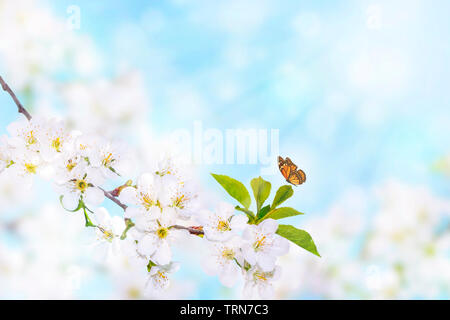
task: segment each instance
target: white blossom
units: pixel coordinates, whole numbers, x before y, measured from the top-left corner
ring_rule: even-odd
[[[231,287],[236,283],[242,273],[241,266],[243,265],[243,261],[240,249],[242,239],[235,237],[226,242],[213,242],[210,244],[211,248],[204,260],[203,266],[206,273],[210,275],[218,275],[220,281],[224,286]]]
[[[243,238],[245,242],[242,246],[243,255],[246,261],[252,265],[256,264],[264,271],[270,271],[274,269],[277,257],[286,254],[289,249],[289,245],[288,241],[275,233],[278,227],[278,223],[272,219],[266,219],[258,225],[248,225],[243,234]]]
[[[165,265],[161,265],[153,266],[148,274],[148,279],[146,285],[146,291],[151,295],[158,294],[162,290],[166,289],[170,284],[170,280],[169,275],[179,270],[179,264],[175,262],[172,262]]]
[[[274,292],[273,282],[279,279],[281,272],[281,268],[277,266],[273,270],[265,271],[260,268],[256,266],[247,271],[246,276],[246,281],[244,285],[244,289],[243,294],[245,298],[254,298],[258,296],[263,299],[269,299],[273,298]]]
[[[202,224],[205,235],[209,240],[218,241],[224,241],[229,239],[233,236],[244,230],[247,225],[248,220],[247,216],[241,214],[235,215],[235,209],[233,205],[223,202],[218,205],[218,206],[215,212],[207,211],[202,211],[200,214],[199,220]]]
[[[104,200],[104,193],[97,187],[103,183],[103,177],[99,176],[97,172],[91,168],[86,166],[82,166],[71,171],[70,179],[62,184],[58,184],[54,187],[62,196],[62,202],[65,208],[71,210],[75,209],[78,205],[79,201],[82,200],[87,204],[98,205]]]

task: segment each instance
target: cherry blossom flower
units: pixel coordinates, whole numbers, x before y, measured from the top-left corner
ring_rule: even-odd
[[[153,266],[148,274],[148,279],[146,285],[146,292],[151,295],[158,294],[162,290],[166,289],[170,285],[170,281],[169,274],[173,273],[179,270],[179,263],[173,262],[163,265]]]
[[[243,261],[240,249],[241,239],[237,237],[225,242],[219,242],[211,243],[211,249],[209,253],[206,257],[203,264],[205,272],[210,275],[218,275],[221,283],[228,287],[232,287],[239,278],[239,276],[242,272],[240,265],[243,265]]]
[[[99,176],[96,171],[89,167],[84,166],[73,170],[69,180],[62,184],[57,184],[55,187],[62,196],[61,200],[65,208],[71,210],[76,209],[81,199],[87,204],[98,205],[104,200],[104,193],[96,187],[103,183],[103,177]]]
[[[158,264],[166,264],[170,262],[172,255],[170,244],[179,238],[179,236],[184,233],[183,231],[171,228],[170,227],[174,225],[174,220],[169,217],[163,216],[161,219],[149,221],[147,225],[140,225],[137,229],[141,231],[142,235],[138,240],[137,247],[139,252]]]
[[[111,217],[108,211],[104,208],[100,208],[95,211],[94,219],[97,227],[95,228],[96,236],[96,245],[101,258],[108,259],[113,255],[118,255],[120,251],[120,247],[121,243],[120,237],[125,228],[125,223],[123,219],[119,216],[115,216]]]
[[[281,268],[276,266],[273,270],[267,271],[263,270],[257,266],[249,270],[246,274],[246,281],[244,287],[243,294],[245,298],[254,298],[258,296],[264,299],[269,299],[273,297],[274,293],[273,282],[279,279],[281,272]]]
[[[246,261],[252,265],[256,264],[264,271],[270,271],[274,269],[276,260],[277,257],[286,254],[289,250],[289,242],[285,239],[275,233],[278,227],[278,223],[272,219],[266,219],[258,225],[248,225],[243,234],[243,238],[245,242],[242,246],[243,255]]]
[[[223,202],[218,205],[216,212],[206,211],[201,211],[199,219],[202,224],[206,236],[209,240],[218,241],[224,241],[230,239],[234,235],[244,230],[247,225],[248,217],[241,214],[235,215],[235,209],[233,205]]]

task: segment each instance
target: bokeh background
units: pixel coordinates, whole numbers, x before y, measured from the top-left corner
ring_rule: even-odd
[[[60,115],[74,128],[128,141],[146,159],[156,155],[152,144],[179,129],[191,130],[195,121],[201,121],[204,127],[222,130],[239,128],[280,129],[280,155],[289,156],[307,173],[308,181],[297,189],[289,204],[306,214],[288,222],[311,233],[322,255],[321,259],[292,246],[290,254],[280,260],[285,275],[276,286],[276,299],[450,299],[450,41],[449,1],[399,1],[293,1],[257,0],[202,1],[173,0],[167,1],[70,0],[50,1],[0,0],[0,73],[34,114]],[[121,265],[105,265],[91,253],[89,234],[83,227],[82,217],[63,212],[49,182],[39,181],[32,191],[23,190],[8,176],[0,175],[0,298],[142,298],[140,280]],[[226,290],[216,278],[205,275],[200,266],[199,244],[195,241],[177,249],[176,258],[183,264],[165,298],[220,299],[241,298],[240,287]],[[203,165],[196,166],[196,175],[213,200],[224,199],[224,194],[208,174],[212,172],[227,174],[247,183],[260,173],[260,165]],[[6,133],[6,125],[19,117],[7,93],[0,96],[0,134]],[[266,176],[275,188],[284,183],[280,174]],[[72,19],[79,12],[79,25]]]

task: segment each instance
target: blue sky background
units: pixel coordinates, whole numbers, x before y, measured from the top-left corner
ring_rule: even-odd
[[[99,73],[106,76],[115,74],[122,68],[138,69],[143,73],[153,106],[148,121],[161,136],[177,128],[191,128],[195,120],[201,120],[204,126],[223,130],[232,128],[280,129],[280,154],[291,157],[307,174],[308,182],[299,188],[291,205],[310,215],[320,215],[347,190],[357,186],[367,190],[389,178],[396,178],[411,184],[426,184],[442,197],[450,197],[450,187],[447,181],[432,172],[432,163],[450,151],[450,22],[448,18],[450,2],[444,1],[177,1],[84,1],[63,0],[50,3],[56,15],[65,18],[68,5],[78,5],[81,10],[81,29],[74,32],[90,36],[102,54],[103,66]],[[225,173],[247,183],[260,172],[257,165],[202,166],[201,172],[205,185],[222,192],[207,174],[211,172]],[[211,289],[197,297],[204,298],[216,295],[214,290],[221,290],[215,279],[208,279],[202,285]],[[15,117],[14,111],[2,111],[0,122],[2,128]],[[284,183],[280,175],[269,177],[275,187]],[[0,104],[5,105],[10,97],[0,94]],[[292,220],[300,226],[302,218]]]
[[[302,206],[306,212],[321,211],[340,196],[341,191],[353,185],[367,187],[390,177],[397,177],[406,182],[431,184],[440,193],[448,194],[449,188],[430,172],[431,163],[448,152],[450,95],[448,88],[450,73],[449,61],[450,45],[448,41],[450,23],[446,17],[450,4],[445,1],[428,2],[424,1],[283,1],[283,5],[272,1],[75,1],[58,1],[54,11],[64,17],[67,5],[76,4],[81,8],[81,29],[76,31],[93,37],[105,60],[104,74],[113,73],[121,66],[137,68],[145,74],[153,106],[149,120],[157,132],[163,134],[177,128],[192,129],[193,121],[202,120],[204,127],[224,129],[231,128],[280,128],[280,154],[291,156],[308,174],[308,182],[302,189]],[[221,166],[210,169],[227,172],[246,181],[260,172],[257,166]],[[186,95],[187,103],[172,100],[173,91]],[[221,86],[232,88],[228,98],[221,97]],[[378,29],[369,28],[370,19],[380,20]],[[355,65],[361,68],[356,76],[351,75]]]

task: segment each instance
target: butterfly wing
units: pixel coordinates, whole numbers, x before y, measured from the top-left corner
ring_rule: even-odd
[[[305,173],[301,170],[297,170],[299,171],[294,171],[292,172],[287,180],[290,183],[296,186],[301,184],[305,182],[306,181],[306,177]]]
[[[280,157],[279,155],[278,160],[279,169],[281,173],[286,180],[288,180],[288,179],[291,174],[291,168],[282,157]]]
[[[285,160],[280,155],[278,158],[278,163],[280,171],[283,176],[286,180],[288,182],[296,186],[301,184],[305,182],[306,180],[306,175],[303,170],[299,169],[298,170],[297,164],[296,166],[288,156]]]
[[[286,157],[286,161],[287,165],[289,165],[291,167],[291,171],[296,171],[298,167],[297,168],[297,164],[296,166],[289,157]]]

